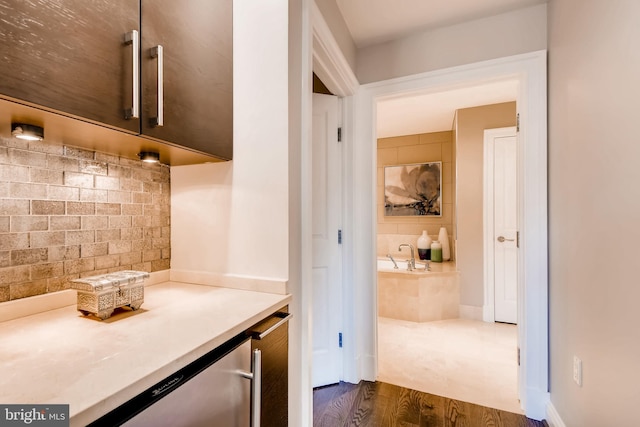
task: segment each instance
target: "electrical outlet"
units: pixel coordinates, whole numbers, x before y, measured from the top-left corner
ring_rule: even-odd
[[[573,379],[576,384],[581,387],[582,385],[582,360],[576,356],[574,356],[573,361]]]

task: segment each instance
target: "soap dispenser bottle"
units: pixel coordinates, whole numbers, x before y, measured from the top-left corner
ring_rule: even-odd
[[[428,235],[426,230],[422,230],[422,235],[418,238],[417,243],[418,252],[420,260],[430,260],[431,252],[431,246],[432,240]]]

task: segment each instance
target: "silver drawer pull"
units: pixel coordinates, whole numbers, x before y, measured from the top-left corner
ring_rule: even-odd
[[[263,339],[272,332],[278,328],[292,317],[292,314],[280,313],[281,316],[285,314],[287,315],[283,317],[282,316],[281,320],[263,332],[258,335],[253,337],[253,339],[261,340]],[[277,313],[276,316],[278,315]]]

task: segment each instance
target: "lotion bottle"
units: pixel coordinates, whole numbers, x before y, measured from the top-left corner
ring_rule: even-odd
[[[433,241],[431,245],[431,261],[434,262],[440,263],[443,261],[442,250],[442,246],[440,242],[438,241]]]

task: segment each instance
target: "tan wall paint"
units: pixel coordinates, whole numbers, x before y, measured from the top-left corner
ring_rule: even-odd
[[[433,240],[437,240],[440,227],[446,227],[450,238],[450,243],[453,242],[452,235],[454,228],[454,195],[455,183],[454,179],[455,161],[453,153],[452,131],[447,131],[378,139],[377,158],[377,211],[378,223],[377,252],[380,257],[390,253],[397,256],[399,243],[409,243],[417,247],[417,239],[425,229]],[[442,217],[384,217],[384,166],[429,162],[442,161]],[[406,251],[401,255],[406,255]]]
[[[356,76],[361,84],[378,81],[492,59],[545,49],[547,45],[546,28],[546,3],[536,6],[525,8],[491,17],[423,32],[393,41],[359,49],[357,55]]]
[[[640,1],[564,0],[549,2],[549,226],[551,401],[566,425],[588,427],[637,425],[637,407],[640,400],[640,342],[638,338],[640,289],[637,269],[640,237],[640,145],[638,141],[638,101],[640,97],[640,51],[638,45],[640,38]],[[583,360],[583,387],[578,387],[572,380],[572,366],[574,354]]]
[[[514,126],[516,118],[516,102],[484,106],[458,110],[454,126],[456,130],[457,198],[456,202],[457,212],[457,266],[461,274],[461,305],[482,307],[484,301],[483,286],[483,164],[483,152],[484,130],[488,129]]]

